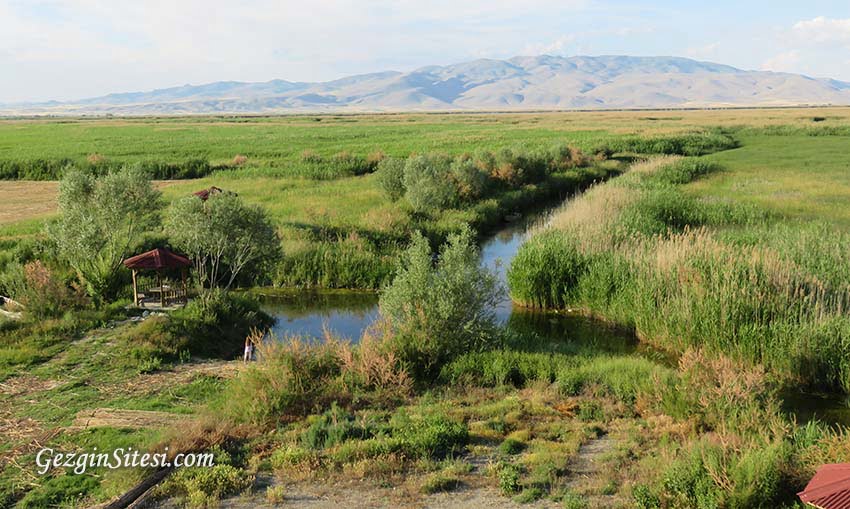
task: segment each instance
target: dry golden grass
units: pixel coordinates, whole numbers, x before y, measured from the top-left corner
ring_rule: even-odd
[[[20,221],[45,217],[53,213],[56,208],[56,199],[58,191],[58,182],[9,181],[0,182],[0,224],[10,224]]]
[[[55,213],[57,207],[58,181],[0,181],[0,225],[8,225],[24,221],[46,218]],[[156,181],[155,186],[159,189],[164,189],[178,182],[176,181]]]

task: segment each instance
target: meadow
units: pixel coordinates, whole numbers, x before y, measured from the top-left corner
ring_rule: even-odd
[[[0,181],[0,273],[17,263],[43,262],[70,293],[78,276],[53,255],[43,227],[55,217],[56,181],[68,164],[98,173],[137,163],[152,172],[204,167],[204,176],[156,182],[163,195],[163,213],[188,194],[214,185],[236,193],[242,202],[259,206],[277,230],[284,252],[272,270],[242,284],[286,287],[221,296],[146,320],[127,308],[129,282],[106,304],[68,303],[46,319],[0,320],[0,433],[7,438],[0,447],[0,507],[84,507],[113,499],[152,472],[148,469],[34,475],[34,453],[42,444],[64,449],[131,447],[216,452],[215,469],[182,469],[153,490],[152,499],[186,507],[214,507],[222,497],[246,506],[299,503],[305,497],[324,496],[343,505],[350,496],[398,506],[446,505],[458,491],[486,505],[672,508],[795,507],[795,496],[819,464],[848,460],[847,429],[817,420],[798,420],[784,403],[786,391],[816,390],[839,394],[849,391],[850,214],[842,205],[850,196],[850,108],[482,114],[0,120],[0,167],[15,168]],[[657,347],[650,353],[623,351],[586,341],[550,337],[516,323],[496,327],[486,309],[497,289],[478,265],[474,243],[513,215],[564,202],[521,248],[509,271],[510,295],[520,305],[600,317],[613,330]],[[269,323],[251,294],[298,291],[299,287],[380,289],[382,320],[355,345],[336,338],[261,342],[259,361],[245,366],[233,360],[244,339]],[[139,248],[169,239],[158,228],[140,237]],[[121,412],[154,412],[134,421],[120,421]],[[31,168],[38,181],[16,179],[20,168]],[[82,425],[96,410],[105,422]]]

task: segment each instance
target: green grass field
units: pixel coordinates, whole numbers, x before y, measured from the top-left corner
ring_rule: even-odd
[[[214,505],[218,496],[238,496],[251,505],[300,497],[300,488],[337,482],[394,503],[440,504],[441,491],[488,489],[494,503],[545,500],[566,507],[790,507],[818,464],[848,460],[848,431],[817,422],[796,422],[783,412],[782,388],[850,392],[850,323],[847,319],[850,282],[850,108],[571,113],[310,116],[241,118],[0,120],[0,161],[83,160],[94,154],[116,163],[202,159],[224,168],[202,178],[158,183],[167,202],[215,184],[266,210],[281,234],[285,258],[271,279],[280,285],[375,287],[383,283],[415,228],[438,237],[469,222],[486,228],[502,221],[505,214],[612,177],[571,200],[520,251],[509,276],[515,300],[542,306],[585,310],[637,331],[639,336],[679,358],[677,367],[643,355],[614,353],[577,341],[556,341],[506,328],[493,350],[465,352],[447,360],[433,380],[419,380],[381,343],[271,344],[266,359],[253,365],[199,358],[210,352],[183,346],[213,345],[224,336],[193,323],[207,319],[196,307],[138,324],[130,321],[121,300],[103,309],[70,309],[54,319],[0,320],[0,432],[11,436],[0,448],[0,507],[87,507],[123,493],[150,472],[140,469],[34,475],[34,454],[43,445],[64,449],[171,446],[217,451],[217,469],[185,469],[158,488],[157,496],[187,508]],[[412,213],[409,202],[388,200],[374,174],[316,179],[298,173],[304,150],[329,157],[344,151],[360,157],[379,151],[395,157],[430,152],[457,154],[510,147],[545,147],[561,141],[585,150],[638,137],[666,141],[694,132],[728,135],[737,143],[700,157],[656,159],[656,153],[624,153],[529,184],[500,188],[479,200],[425,215]],[[0,181],[0,273],[8,262],[51,256],[36,239],[55,210],[56,182]],[[164,430],[153,420],[79,430],[73,418],[92,410],[151,411],[180,424]],[[587,475],[575,474],[590,449],[600,447],[595,469]],[[272,489],[244,491],[254,475],[274,480]],[[228,167],[237,153],[248,157],[243,166]],[[63,284],[74,278],[65,268]]]
[[[745,134],[740,136],[741,148],[712,155],[708,158],[719,163],[727,170],[690,185],[688,190],[699,196],[711,196],[753,204],[795,219],[828,221],[845,230],[850,228],[850,209],[846,205],[850,199],[850,136],[822,136]]]

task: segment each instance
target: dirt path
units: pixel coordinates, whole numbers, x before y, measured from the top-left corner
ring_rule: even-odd
[[[552,509],[562,507],[559,503],[549,500],[540,500],[530,503],[522,504],[515,502],[512,498],[503,496],[493,487],[480,485],[474,480],[463,484],[455,491],[424,495],[420,495],[411,488],[404,486],[390,488],[382,487],[373,481],[364,480],[345,482],[280,483],[272,478],[259,479],[254,494],[230,498],[220,501],[217,507],[221,509],[239,509],[289,507],[302,509],[383,508],[484,509]],[[284,501],[276,504],[268,501],[264,495],[268,486],[284,485]],[[144,507],[177,508],[172,500],[156,505],[150,505]]]
[[[611,452],[616,444],[616,440],[605,434],[586,443],[581,446],[578,453],[569,466],[571,477],[566,486],[574,492],[582,494],[587,498],[590,507],[598,508],[617,507],[622,505],[623,501],[611,495],[601,495],[604,479],[604,470],[606,466],[606,455]]]
[[[578,487],[591,481],[598,476],[604,465],[603,456],[613,448],[615,441],[606,434],[590,441],[581,446],[577,455],[571,463],[569,467],[572,477],[568,483],[569,488]]]
[[[84,410],[79,412],[71,425],[65,429],[74,431],[98,427],[132,428],[136,429],[147,428],[163,428],[180,425],[189,416],[181,416],[166,412],[118,409],[112,408],[98,408]]]

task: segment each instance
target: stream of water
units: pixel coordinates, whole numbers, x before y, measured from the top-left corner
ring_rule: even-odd
[[[307,291],[278,293],[270,291],[263,299],[263,309],[276,319],[271,331],[279,338],[297,336],[322,339],[327,331],[356,342],[365,330],[378,316],[378,295],[373,292],[329,291]],[[536,311],[515,306],[506,293],[495,308],[496,320],[513,328],[533,332],[552,341],[569,342],[596,349],[603,353],[612,353],[640,355],[668,365],[675,362],[669,355],[638,341],[633,333],[605,322],[573,313]],[[530,230],[548,217],[546,213],[530,215],[508,224],[483,243],[480,250],[481,264],[496,273],[500,281],[507,287],[507,270],[522,243],[528,238]],[[799,423],[816,419],[835,425],[850,426],[850,402],[845,396],[795,393],[784,395],[785,411],[795,415]]]

